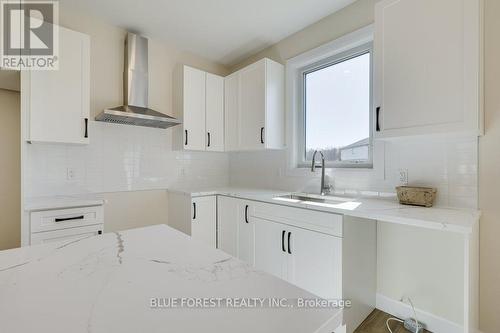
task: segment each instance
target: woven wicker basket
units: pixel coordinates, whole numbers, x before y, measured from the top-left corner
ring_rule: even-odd
[[[401,204],[418,206],[431,207],[433,206],[436,197],[437,189],[433,188],[423,187],[399,186],[401,187],[396,187],[398,199]]]

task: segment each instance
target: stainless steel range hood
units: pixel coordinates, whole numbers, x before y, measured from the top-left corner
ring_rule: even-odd
[[[166,128],[181,124],[181,121],[164,114],[148,108],[148,39],[139,35],[128,33],[125,44],[124,83],[124,105],[112,108],[107,108],[96,117],[94,120],[114,123],[159,128]]]

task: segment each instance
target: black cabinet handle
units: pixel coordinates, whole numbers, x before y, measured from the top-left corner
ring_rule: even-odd
[[[376,131],[379,132],[380,132],[381,128],[380,127],[380,113],[381,107],[377,107],[376,110]]]
[[[210,132],[206,133],[208,134],[208,145],[206,146],[210,147],[211,143],[211,136]]]
[[[249,206],[247,204],[245,207],[245,221],[248,225],[249,222],[248,217],[248,210]]]
[[[288,232],[288,253],[291,254],[292,254],[291,249],[290,242],[291,236],[291,232]]]
[[[99,230],[98,233],[98,235],[101,235],[102,234],[102,230]]]
[[[86,118],[84,119],[85,123],[85,129],[84,138],[88,138],[88,118]]]
[[[197,213],[196,210],[196,204],[197,203],[193,202],[193,220],[197,219],[196,218]]]
[[[285,230],[283,230],[282,233],[282,251],[285,252],[286,252],[285,247],[284,239],[285,235]]]
[[[185,133],[185,145],[188,145],[188,131],[186,128]]]
[[[80,220],[84,219],[84,215],[80,215],[82,216],[78,216],[66,218],[55,218],[55,222],[61,222],[75,220]]]
[[[261,144],[264,144],[264,135],[263,137],[264,133],[264,127],[261,127],[260,136]]]

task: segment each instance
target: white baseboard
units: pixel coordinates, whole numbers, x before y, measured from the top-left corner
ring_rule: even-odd
[[[426,329],[435,333],[464,333],[464,327],[448,320],[415,308],[418,318],[418,320],[426,325]],[[405,319],[409,317],[413,317],[413,313],[411,307],[407,304],[387,297],[377,293],[376,298],[376,308],[399,318]]]

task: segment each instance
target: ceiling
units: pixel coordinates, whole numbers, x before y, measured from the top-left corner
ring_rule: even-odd
[[[224,65],[234,65],[257,52],[269,46],[344,7],[356,0],[141,0],[60,0],[60,5],[97,16],[114,25],[175,45],[181,49]]]

